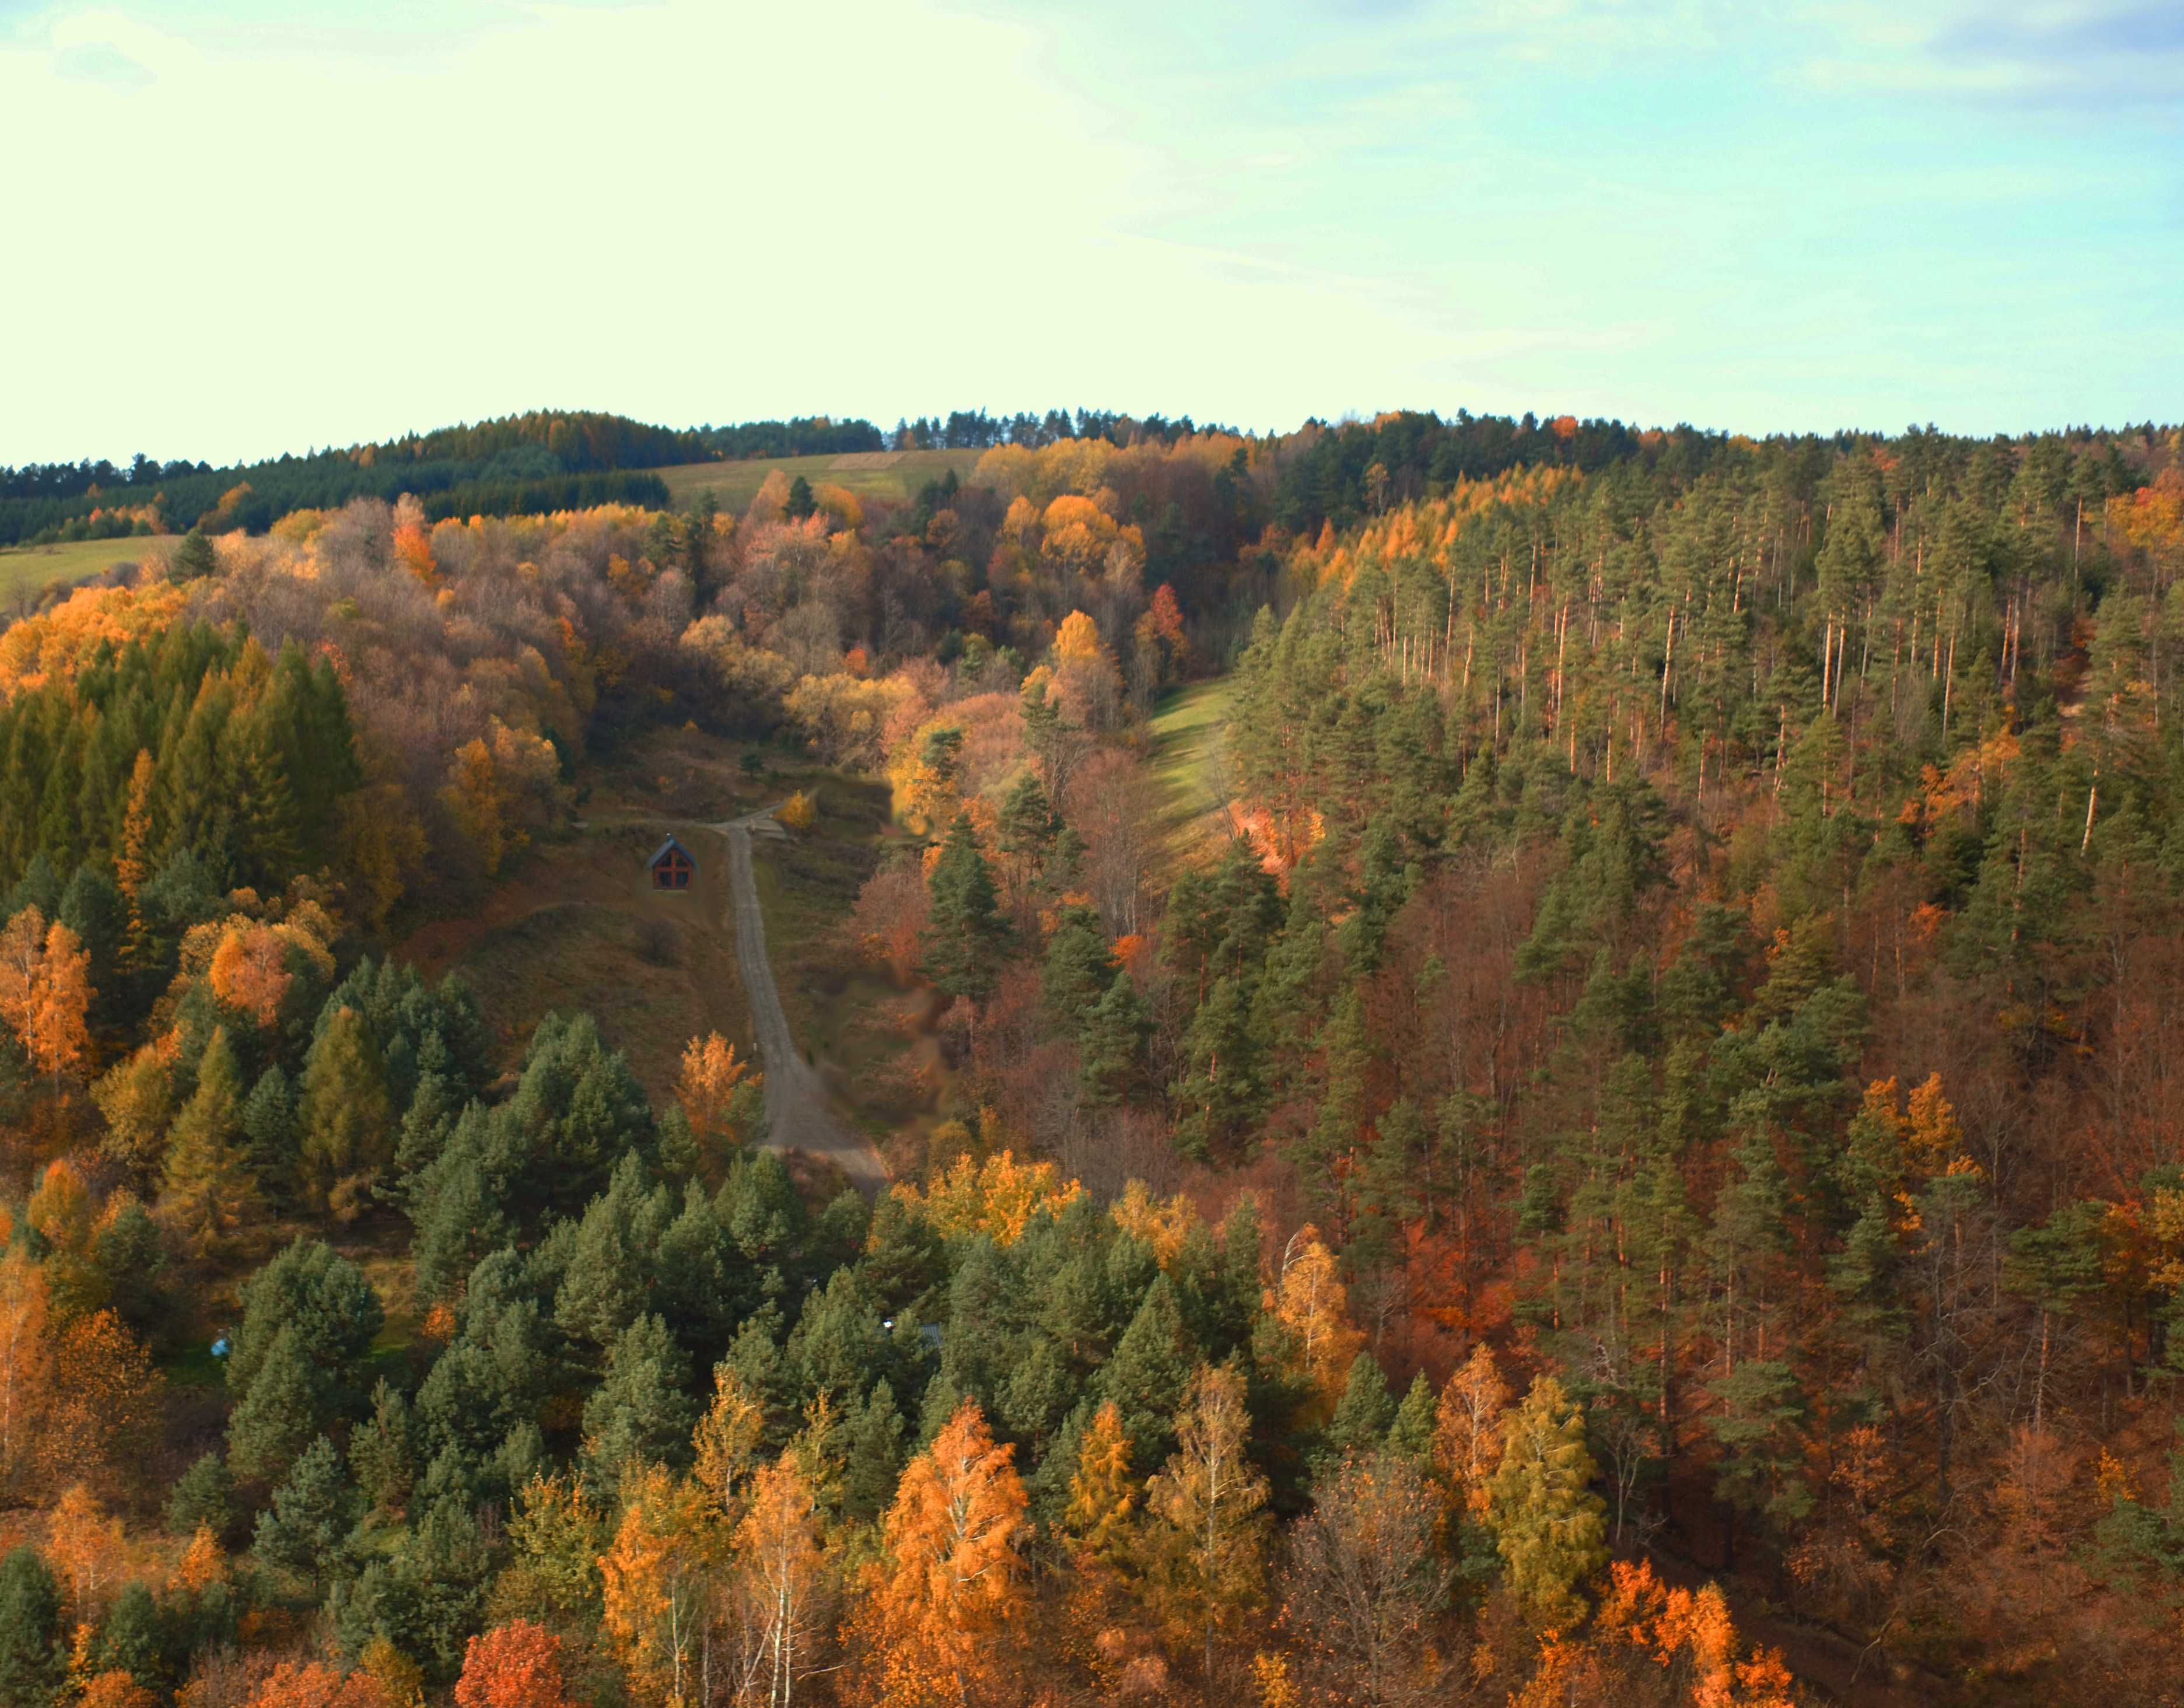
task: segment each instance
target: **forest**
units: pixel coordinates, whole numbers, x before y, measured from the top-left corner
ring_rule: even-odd
[[[775,472],[740,515],[645,490],[476,504],[419,475],[545,453],[578,482],[731,447],[515,426],[426,436],[259,512],[200,515],[170,559],[75,590],[0,634],[0,1708],[671,1708],[1126,1703],[1786,1705],[2184,1700],[2184,727],[2164,704],[2184,655],[2184,429],[1752,437],[1556,418],[1395,414],[1261,437],[1128,416],[976,413],[890,437],[984,451],[900,505]],[[868,1071],[891,1187],[874,1201],[767,1142],[760,1062],[717,1032],[689,1037],[671,1095],[647,1090],[597,1014],[557,1013],[507,1049],[460,979],[428,980],[393,949],[421,925],[473,911],[575,837],[596,779],[668,735],[886,785],[891,811],[822,954],[897,993],[926,1044]],[[1177,696],[1217,708],[1201,748],[1178,751]],[[788,422],[772,456],[854,426]]]

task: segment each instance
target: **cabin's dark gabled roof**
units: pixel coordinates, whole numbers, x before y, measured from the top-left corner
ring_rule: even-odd
[[[694,868],[696,863],[688,850],[681,844],[677,837],[670,834],[646,861],[647,869],[655,868],[671,850],[680,852]]]

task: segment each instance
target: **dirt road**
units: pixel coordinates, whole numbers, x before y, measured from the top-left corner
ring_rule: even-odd
[[[889,1183],[887,1171],[875,1147],[836,1114],[824,1083],[794,1043],[766,949],[765,926],[753,868],[752,836],[786,837],[769,810],[706,826],[727,843],[738,964],[760,1053],[772,1149],[800,1150],[835,1161],[864,1196],[875,1199]]]

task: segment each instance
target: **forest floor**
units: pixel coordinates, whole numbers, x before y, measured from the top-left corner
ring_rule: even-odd
[[[1232,832],[1228,809],[1233,795],[1225,755],[1225,730],[1234,684],[1225,677],[1176,690],[1161,700],[1150,720],[1152,776],[1160,802],[1157,831],[1163,846],[1163,863],[1170,871],[1200,862],[1226,843]]]
[[[723,509],[739,511],[749,505],[769,472],[778,468],[789,480],[801,474],[815,488],[826,484],[839,485],[855,495],[908,503],[928,481],[939,479],[945,470],[953,467],[960,480],[967,479],[983,452],[973,449],[858,453],[699,463],[657,469],[677,507],[688,508],[702,491],[711,490]]]

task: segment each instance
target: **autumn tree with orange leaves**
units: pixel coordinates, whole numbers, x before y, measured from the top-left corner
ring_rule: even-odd
[[[978,1405],[966,1399],[927,1450],[907,1466],[883,1527],[885,1557],[867,1572],[866,1603],[859,1616],[850,1699],[873,1708],[1014,1702],[1016,1625],[1027,1607],[1021,1548],[1026,1532],[1027,1494],[1012,1464],[1013,1449],[996,1444]]]
[[[62,1073],[79,1070],[86,1064],[90,1042],[86,1015],[93,993],[88,980],[89,958],[74,932],[57,920],[49,924],[36,905],[14,915],[0,931],[0,1021],[12,1032],[36,1069],[51,1076],[57,1093]]]

